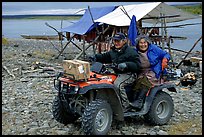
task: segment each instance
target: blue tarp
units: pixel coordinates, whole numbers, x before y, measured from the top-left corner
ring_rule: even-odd
[[[94,28],[96,24],[97,25],[100,23],[95,23],[95,24],[93,23],[92,18],[93,17],[94,20],[99,18],[109,13],[115,9],[117,7],[113,6],[109,6],[111,7],[94,8],[90,8],[91,14],[90,13],[88,9],[87,8],[84,14],[81,19],[77,22],[67,27],[61,29],[62,32],[68,32],[77,34],[82,35],[88,32]],[[92,14],[92,17],[91,16]]]
[[[137,32],[136,19],[135,15],[133,15],[131,21],[128,31],[128,37],[130,41],[132,46],[137,46],[135,44],[135,40],[137,37]]]

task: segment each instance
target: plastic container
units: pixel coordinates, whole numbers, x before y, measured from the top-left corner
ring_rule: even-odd
[[[201,72],[202,70],[202,61],[199,61],[199,66]]]

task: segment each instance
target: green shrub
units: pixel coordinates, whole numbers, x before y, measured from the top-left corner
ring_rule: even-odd
[[[8,45],[8,43],[9,43],[7,38],[2,37],[2,45]]]

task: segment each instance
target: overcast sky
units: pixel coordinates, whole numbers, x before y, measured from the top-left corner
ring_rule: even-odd
[[[71,13],[77,9],[84,9],[90,6],[91,8],[96,7],[112,6],[125,5],[136,4],[143,3],[145,2],[2,2],[2,13],[3,15],[8,14],[24,14],[27,12],[39,13],[46,12],[44,13],[51,11],[51,10],[55,10],[57,12],[56,10],[58,10],[58,12],[63,13],[63,11],[67,10],[66,13],[69,12]],[[194,3],[196,2],[164,2],[170,5],[181,4]],[[71,10],[74,9],[73,11]]]

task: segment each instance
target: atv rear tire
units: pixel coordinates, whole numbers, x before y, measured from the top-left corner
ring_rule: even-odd
[[[155,96],[151,106],[150,109],[147,114],[144,115],[144,120],[150,124],[155,125],[162,125],[167,123],[170,119],[173,113],[174,107],[173,101],[171,97],[168,93],[162,91],[158,93],[157,92],[156,96]]]
[[[78,116],[75,116],[74,114],[67,112],[65,107],[63,107],[63,105],[58,96],[56,96],[53,101],[52,109],[53,115],[56,121],[58,121],[58,122],[66,125],[70,123],[72,123],[78,119]]]
[[[103,100],[101,100],[97,99],[97,100],[90,102],[86,109],[85,109],[84,113],[82,117],[82,128],[85,134],[88,135],[106,135],[110,129],[112,122],[112,117],[113,113],[111,107],[109,103]]]

